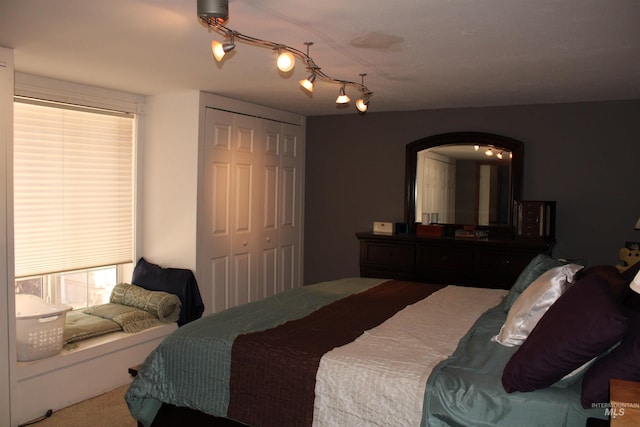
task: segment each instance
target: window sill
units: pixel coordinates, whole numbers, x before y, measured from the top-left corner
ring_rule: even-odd
[[[165,325],[158,326],[136,333],[114,332],[98,337],[78,342],[77,347],[68,350],[64,349],[56,355],[38,360],[25,362],[17,362],[16,377],[18,381],[23,381],[36,376],[84,362],[129,348],[162,338],[178,328],[175,323]]]

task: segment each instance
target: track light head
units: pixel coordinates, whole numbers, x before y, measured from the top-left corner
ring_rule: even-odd
[[[316,76],[315,71],[306,79],[300,80],[299,83],[303,88],[310,92],[313,92],[313,85],[316,78]]]
[[[284,72],[288,72],[292,70],[295,66],[295,58],[291,52],[286,49],[278,47],[278,51],[277,66],[280,71]]]
[[[345,85],[343,85],[340,89],[339,95],[336,100],[336,103],[339,104],[346,104],[350,102],[350,98],[346,95],[345,90]]]
[[[356,101],[356,107],[359,112],[364,113],[367,111],[370,97],[372,94],[372,92],[368,92],[365,88],[367,87],[364,84],[364,78],[366,75],[366,73],[360,73],[361,83],[362,97]]]
[[[356,105],[357,110],[363,113],[367,111],[368,107],[369,100],[368,97],[364,97],[357,100],[355,105]]]
[[[222,60],[226,53],[234,49],[235,48],[234,33],[229,31],[229,42],[221,43],[215,40],[212,42],[211,46],[214,57],[219,62]]]
[[[224,44],[214,40],[212,43],[212,51],[215,58],[219,63],[222,60],[226,53],[234,49],[235,48],[235,44],[228,43],[224,43]]]
[[[317,74],[316,74],[319,69],[319,67],[315,66],[315,64],[309,67],[308,67],[311,72],[311,73],[308,78],[299,81],[299,83],[303,88],[309,92],[313,92],[314,85],[315,79],[316,81]],[[308,50],[308,45],[307,48]]]

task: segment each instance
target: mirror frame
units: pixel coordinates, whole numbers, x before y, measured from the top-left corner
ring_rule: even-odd
[[[478,132],[454,132],[430,136],[412,142],[406,145],[405,202],[405,221],[408,225],[410,232],[415,232],[416,223],[415,212],[417,162],[418,152],[430,148],[445,145],[470,145],[493,146],[505,148],[513,153],[511,161],[511,200],[521,200],[523,183],[524,151],[524,144],[520,141],[500,135]],[[478,226],[482,229],[512,231],[512,220],[508,226]]]

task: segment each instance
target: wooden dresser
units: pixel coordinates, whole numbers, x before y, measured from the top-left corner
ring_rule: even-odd
[[[381,235],[370,232],[361,232],[355,234],[360,242],[360,273],[362,277],[375,277],[436,283],[451,284],[509,289],[522,271],[535,256],[541,253],[551,254],[552,241],[540,239],[489,239],[485,240],[463,239],[452,237],[419,237],[414,234]]]

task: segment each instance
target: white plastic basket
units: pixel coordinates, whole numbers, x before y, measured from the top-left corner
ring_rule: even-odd
[[[63,338],[66,316],[66,312],[72,310],[71,306],[55,305],[49,304],[37,296],[25,294],[16,294],[16,327],[17,361],[28,361],[37,360],[57,354],[63,349]]]

